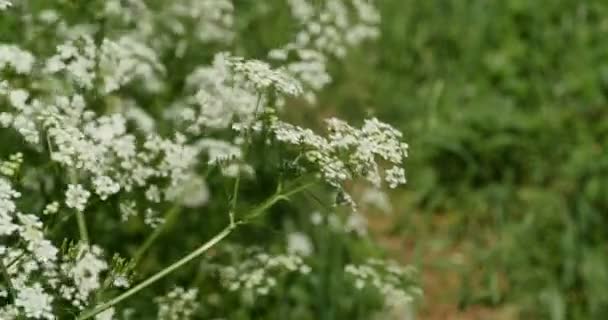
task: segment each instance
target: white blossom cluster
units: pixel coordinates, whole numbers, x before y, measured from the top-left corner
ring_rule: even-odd
[[[176,58],[180,58],[188,47],[197,44],[191,42],[191,38],[202,43],[216,42],[221,43],[230,43],[234,37],[234,3],[230,0],[177,0],[156,3],[153,7],[143,0],[131,0],[127,1],[115,0],[106,0],[104,7],[104,13],[109,17],[114,18],[126,25],[135,27],[130,29],[129,38],[138,39],[148,44],[157,51],[172,50]]]
[[[108,269],[108,264],[102,257],[102,249],[96,246],[90,246],[82,244],[73,248],[74,254],[63,255],[46,237],[43,228],[43,223],[36,215],[19,212],[15,202],[22,194],[14,190],[9,180],[0,177],[0,238],[13,240],[3,241],[0,247],[0,262],[10,278],[10,283],[1,291],[9,291],[15,303],[0,307],[0,319],[20,319],[21,315],[34,319],[56,319],[54,307],[54,303],[59,300],[65,301],[80,310],[88,305],[93,293],[101,287],[104,272]],[[13,245],[22,242],[23,246]]]
[[[368,233],[368,221],[365,215],[355,209],[354,211],[349,213],[345,218],[333,213],[332,214],[324,215],[318,211],[315,211],[310,214],[310,222],[315,226],[319,226],[324,225],[329,230],[337,233],[354,234],[358,236],[366,236]]]
[[[277,285],[279,280],[277,276],[285,272],[294,272],[305,275],[310,273],[311,269],[298,254],[287,254],[271,255],[264,253],[259,253],[235,266],[228,266],[221,269],[220,274],[222,282],[227,289],[231,291],[235,291],[244,290],[259,295],[267,295]]]
[[[345,267],[345,273],[353,279],[355,288],[361,290],[365,288],[372,288],[380,293],[384,298],[385,303],[387,307],[393,308],[409,304],[422,295],[421,289],[414,285],[415,270],[409,267],[403,267],[394,262],[375,259],[371,259],[360,265],[350,264]]]
[[[268,63],[257,60],[248,60],[225,53],[217,53],[214,58],[212,65],[197,68],[186,80],[187,85],[195,91],[193,95],[176,103],[170,110],[171,115],[186,124],[186,132],[193,134],[199,134],[207,129],[244,128],[250,127],[257,116],[264,111],[264,107],[268,102],[266,95],[269,91],[281,96],[299,96],[302,91],[300,81],[281,68],[273,69]]]
[[[0,10],[5,10],[10,7],[12,6],[12,2],[8,0],[0,0]]]
[[[18,74],[26,74],[30,73],[33,67],[35,60],[34,56],[30,52],[23,50],[16,45],[12,45],[0,44],[0,70],[4,69],[11,68]],[[2,5],[0,2],[0,8]]]
[[[202,49],[215,50],[209,43],[230,43],[235,35],[233,0],[185,0],[150,2],[136,0],[99,2],[99,11],[88,18],[62,16],[62,10],[72,5],[70,1],[46,2],[32,6],[25,0],[13,4],[36,13],[23,13],[23,43],[0,43],[0,131],[17,134],[19,151],[0,162],[0,265],[7,275],[1,274],[0,301],[9,303],[0,307],[0,319],[57,319],[94,308],[106,288],[127,288],[130,281],[104,258],[104,250],[86,237],[86,221],[91,213],[105,214],[103,209],[115,205],[123,221],[137,216],[147,226],[157,227],[164,222],[163,207],[198,208],[213,200],[214,193],[204,173],[220,165],[223,178],[239,177],[243,172],[255,178],[255,169],[246,156],[252,135],[271,133],[275,138],[267,143],[280,142],[299,152],[295,162],[310,171],[340,191],[345,202],[354,202],[343,190],[347,181],[363,177],[379,188],[383,181],[391,187],[406,183],[402,164],[408,153],[400,132],[376,119],[367,119],[359,129],[337,119],[327,119],[327,136],[279,120],[265,121],[280,115],[292,98],[314,101],[315,94],[331,81],[326,65],[330,57],[342,58],[350,47],[377,36],[379,16],[367,0],[328,0],[320,9],[307,0],[287,0],[299,26],[295,40],[269,53],[276,63],[241,57],[218,49],[211,63],[197,60],[191,65],[179,60]],[[288,238],[288,254],[278,255],[259,254],[241,263],[221,269],[222,282],[231,290],[248,290],[264,296],[277,284],[280,272],[311,273],[301,256],[314,255],[314,247],[304,233],[292,233]],[[197,290],[176,289],[158,300],[158,319],[188,319],[198,307]],[[361,234],[365,224],[363,216],[355,213],[342,227]],[[57,233],[71,223],[78,224],[80,239]],[[122,308],[109,308],[94,317],[98,320],[112,320]],[[23,191],[28,213],[21,212],[17,204],[22,195]],[[12,7],[13,1],[0,0],[0,11]],[[0,13],[19,15],[21,10]],[[102,219],[114,219],[113,211]]]
[[[320,5],[311,0],[287,0],[293,16],[301,25],[292,42],[270,51],[269,57],[276,60],[285,62],[287,70],[302,82],[306,89],[304,93],[305,98],[311,103],[315,103],[317,92],[331,82],[331,77],[327,71],[327,65],[329,57],[343,58],[347,53],[350,47],[358,45],[367,40],[378,38],[379,32],[380,14],[370,0],[355,0],[351,1],[335,0],[322,1]],[[290,59],[290,55],[294,55],[294,59]]]
[[[133,38],[124,36],[114,41],[105,38],[100,46],[96,46],[92,37],[84,35],[74,40],[70,40],[57,46],[57,54],[48,59],[45,68],[47,72],[52,73],[63,71],[67,73],[77,86],[87,89],[93,89],[96,79],[100,77],[100,82],[95,89],[107,94],[116,90],[135,79],[145,79],[148,86],[159,82],[155,74],[164,72],[164,68],[153,50]]]
[[[363,178],[370,182],[376,187],[380,187],[383,179],[392,189],[406,182],[403,163],[407,155],[408,145],[402,142],[402,133],[390,126],[374,118],[366,120],[363,126],[359,129],[353,127],[341,120],[334,118],[326,120],[329,132],[327,137],[319,136],[311,130],[280,121],[274,122],[272,130],[279,141],[300,148],[307,161],[315,165],[315,169],[319,170],[326,181],[336,188],[341,189],[345,181],[358,178]],[[347,203],[354,203],[349,194],[343,194],[342,200]],[[388,169],[382,170],[383,166],[388,166]]]
[[[198,289],[189,289],[187,290],[181,287],[177,287],[164,296],[156,298],[155,301],[158,306],[158,313],[157,320],[186,320],[191,319],[195,311],[200,307],[200,303],[198,301]]]
[[[202,147],[187,144],[184,136],[177,134],[174,139],[163,138],[152,134],[142,141],[133,134],[127,132],[127,121],[123,115],[116,113],[110,115],[98,116],[88,110],[83,96],[75,95],[71,97],[57,96],[54,101],[44,102],[36,98],[30,98],[30,94],[23,89],[12,89],[7,97],[15,112],[0,113],[0,126],[13,127],[30,143],[39,145],[41,135],[46,135],[51,160],[73,170],[78,170],[91,176],[89,186],[103,201],[121,190],[130,191],[136,188],[145,188],[151,179],[166,179],[167,192],[182,183],[197,179],[191,168],[196,162]],[[66,194],[66,205],[79,211],[83,211],[90,193],[85,186],[70,186]]]

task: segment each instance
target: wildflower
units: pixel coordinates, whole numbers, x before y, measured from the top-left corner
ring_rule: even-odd
[[[65,263],[63,266],[64,271],[69,275],[74,283],[76,289],[73,298],[76,304],[86,302],[90,295],[101,286],[101,273],[108,269],[108,264],[101,258],[102,250],[100,247],[96,246],[81,245],[78,249],[76,260],[72,262]]]
[[[186,290],[180,287],[177,287],[164,296],[155,299],[158,306],[158,313],[157,320],[181,320],[190,319],[199,307],[199,302],[197,301],[198,291],[197,289],[192,289]]]
[[[66,198],[65,202],[68,207],[73,208],[81,212],[85,209],[88,199],[90,196],[90,192],[85,189],[79,184],[74,185],[70,183],[66,192]]]
[[[18,289],[16,298],[15,299],[15,305],[19,307],[23,308],[25,316],[35,318],[42,318],[51,320],[55,318],[52,312],[52,307],[53,297],[46,293],[44,291],[40,283],[36,283],[30,287],[23,287]]]
[[[313,251],[313,247],[310,238],[306,234],[299,232],[293,232],[288,234],[287,239],[287,252],[291,254],[298,254],[304,256],[310,256]]]
[[[13,5],[11,1],[7,0],[0,0],[0,10],[5,10]]]
[[[100,197],[103,200],[107,199],[107,197],[113,194],[118,193],[120,189],[120,185],[107,176],[97,176],[92,181],[95,191]]]
[[[5,68],[10,67],[15,70],[15,72],[22,75],[29,74],[32,70],[35,60],[34,56],[29,52],[21,49],[15,45],[8,45],[0,44],[0,70]],[[11,2],[4,0],[0,0],[0,10],[3,10],[11,6]]]

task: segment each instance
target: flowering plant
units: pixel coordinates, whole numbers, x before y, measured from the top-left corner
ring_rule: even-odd
[[[0,185],[0,302],[0,319],[104,319],[146,317],[148,308],[138,309],[137,298],[199,257],[206,256],[208,269],[198,271],[202,277],[215,272],[219,287],[210,292],[238,292],[264,297],[296,275],[304,277],[316,271],[309,263],[314,249],[304,233],[292,233],[284,250],[256,251],[248,238],[249,248],[227,238],[232,234],[262,220],[273,209],[306,193],[323,205],[329,220],[337,219],[339,210],[349,211],[349,228],[362,230],[356,197],[350,193],[351,185],[367,181],[377,190],[385,184],[392,188],[406,182],[403,164],[408,151],[400,132],[377,119],[367,119],[359,129],[337,118],[327,119],[325,135],[284,120],[294,101],[303,100],[313,109],[318,100],[317,93],[332,81],[326,64],[346,56],[348,49],[378,35],[379,15],[371,2],[364,0],[331,0],[319,5],[309,0],[287,0],[297,31],[291,42],[268,51],[268,59],[248,59],[229,52],[239,35],[234,4],[229,0],[127,1],[4,1],[0,2],[2,27],[20,31],[20,35],[3,35],[0,44],[0,132],[9,144],[1,148]],[[369,280],[378,293],[388,295],[391,306],[396,300],[406,303],[417,293],[415,286],[396,277],[410,278],[409,273],[387,264],[388,271],[375,271],[385,265],[374,261],[374,269],[347,265],[346,271],[356,275],[356,287]],[[150,268],[150,251],[173,226],[196,220],[198,245],[176,261]],[[188,319],[198,316],[203,288],[195,283],[186,289],[178,285],[156,299],[159,319]],[[209,50],[208,58],[193,58],[197,50]],[[337,194],[338,204],[328,203],[327,191]],[[264,184],[265,188],[257,193],[245,188]],[[206,224],[195,218],[203,212],[210,223]],[[288,208],[300,212],[305,206]],[[110,238],[121,237],[118,244]]]

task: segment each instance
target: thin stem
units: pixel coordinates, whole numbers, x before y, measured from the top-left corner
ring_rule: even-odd
[[[89,244],[89,237],[85,219],[84,215],[82,211],[77,211],[76,214],[79,232],[81,240],[87,244]]]
[[[256,121],[257,121],[259,109],[261,102],[262,97],[261,94],[258,94],[256,105],[254,113],[254,119],[251,125],[247,128],[246,135],[246,144],[243,150],[242,155],[242,159],[246,160],[252,141],[252,128]],[[237,171],[237,174],[233,189],[233,191],[229,213],[230,224],[233,225],[235,222],[235,214],[241,177],[241,172],[240,167]]]
[[[99,305],[93,309],[82,314],[76,319],[79,320],[89,319],[109,308],[119,303],[135,294],[145,288],[151,285],[169,274],[179,268],[200,256],[229,235],[236,227],[236,225],[229,225],[215,236],[197,249],[181,259],[145,280],[139,284],[116,297],[106,302]]]
[[[8,270],[4,264],[3,260],[0,257],[0,268],[3,275],[6,280],[7,284],[8,291],[10,295],[14,300],[16,296],[16,292],[12,283]]]
[[[298,186],[282,194],[280,187],[276,193],[250,212],[243,221],[238,221],[230,224],[214,237],[186,256],[145,280],[139,284],[116,297],[106,302],[101,304],[94,308],[81,314],[76,320],[82,320],[89,319],[109,308],[119,303],[156,282],[184,265],[197,258],[228,236],[238,225],[243,224],[262,214],[280,200],[288,200],[290,196],[302,191],[314,184],[314,182],[310,182]]]
[[[23,257],[26,253],[27,252],[23,252],[20,254],[12,260],[5,266],[6,268],[7,269],[11,267]],[[2,263],[1,259],[0,262],[1,263]]]
[[[170,226],[181,211],[179,205],[174,205],[176,206],[171,207],[165,216],[165,222],[160,226],[156,228],[138,249],[135,254],[133,260],[135,264],[139,263],[147,251],[152,245],[167,229]]]
[[[232,226],[235,222],[235,213],[238,197],[238,193],[240,182],[241,175],[240,172],[240,168],[237,172],[237,176],[234,184],[233,193],[231,201],[231,205],[229,211],[229,215],[230,223]]]
[[[84,214],[81,210],[76,210],[76,216],[78,227],[80,238],[84,243],[88,245],[89,243],[89,235]],[[77,184],[78,179],[77,178],[77,173],[74,171],[70,170],[69,173],[70,182],[73,184]]]
[[[300,192],[307,189],[311,186],[315,184],[314,182],[310,182],[301,185],[289,191],[284,193],[278,192],[274,194],[274,195],[270,197],[260,205],[253,210],[250,214],[245,217],[244,221],[248,222],[256,218],[262,214],[271,207],[278,202],[282,200],[288,201],[290,196]]]

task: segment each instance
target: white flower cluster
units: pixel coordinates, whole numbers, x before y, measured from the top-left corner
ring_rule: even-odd
[[[158,320],[186,320],[191,319],[195,311],[200,307],[200,303],[198,301],[198,289],[192,289],[186,290],[183,288],[177,287],[164,296],[156,298],[155,301],[158,306]]]
[[[335,187],[340,188],[346,180],[363,177],[377,187],[382,184],[381,165],[379,161],[387,164],[391,167],[384,171],[384,179],[391,189],[406,182],[404,170],[402,166],[407,154],[407,145],[401,141],[403,135],[399,131],[375,118],[366,120],[363,126],[359,129],[354,128],[343,121],[335,118],[327,119],[329,135],[325,137],[315,134],[312,130],[303,128],[280,121],[275,122],[272,129],[277,140],[291,145],[298,146],[308,161],[316,165],[327,182]],[[346,202],[351,202],[347,197]]]
[[[12,45],[0,44],[0,70],[10,67],[18,74],[29,74],[32,70],[35,60],[34,56],[30,52],[20,49],[17,45]],[[0,0],[0,8],[2,8],[2,0]],[[10,2],[7,3],[10,5]]]
[[[0,174],[5,175],[3,176],[11,177],[15,175],[21,166],[23,162],[23,154],[19,152],[18,153],[12,154],[7,161],[0,161]]]
[[[179,1],[172,1],[168,9],[168,13],[174,17],[174,21],[168,21],[172,30],[177,34],[183,34],[189,32],[193,33],[198,39],[204,42],[215,41],[228,42],[234,37],[233,26],[233,19],[234,7],[232,1],[228,0],[181,0]],[[194,21],[194,28],[189,31],[189,27],[183,24],[184,18]]]
[[[0,319],[56,319],[91,308],[106,286],[127,287],[130,282],[105,260],[103,249],[85,240],[75,244],[68,238],[60,251],[50,240],[65,236],[56,234],[67,220],[62,211],[80,214],[88,210],[102,212],[99,201],[117,200],[123,220],[140,214],[144,223],[154,227],[164,222],[163,207],[198,208],[210,201],[211,193],[202,172],[219,164],[225,177],[234,177],[245,171],[254,177],[254,169],[246,160],[251,135],[271,132],[276,138],[265,141],[289,144],[303,155],[306,165],[337,189],[345,202],[354,202],[342,189],[349,179],[364,178],[379,187],[384,180],[391,188],[406,182],[402,165],[407,153],[400,132],[376,119],[368,119],[359,130],[336,118],[327,121],[329,131],[326,137],[282,121],[265,122],[295,96],[314,101],[315,94],[331,81],[326,64],[330,57],[342,58],[350,47],[376,36],[379,18],[372,4],[365,0],[330,0],[318,7],[310,0],[287,0],[301,27],[293,41],[269,54],[279,65],[220,52],[214,55],[213,63],[189,70],[190,65],[181,60],[200,50],[200,43],[232,41],[235,9],[231,0],[181,0],[153,3],[137,0],[104,0],[94,21],[80,21],[88,18],[62,19],[63,4],[43,3],[21,17],[28,45],[0,44],[0,129],[18,133],[26,143],[18,145],[25,154],[36,153],[37,161],[24,161],[21,152],[0,163],[0,258],[8,276],[0,287],[0,300],[12,303],[0,306]],[[243,290],[266,296],[279,280],[282,272],[310,273],[310,267],[301,259],[315,251],[306,234],[294,232],[287,238],[288,254],[275,255],[257,254],[237,265],[221,268],[222,283],[230,290]],[[198,307],[198,291],[179,288],[158,299],[160,320],[188,319]],[[355,213],[344,223],[338,222],[343,231],[365,233],[365,218]],[[16,189],[34,193],[23,199],[36,214],[19,212],[16,201],[21,195]],[[116,309],[110,308],[94,317],[98,320],[114,319]],[[0,0],[0,11],[12,6],[12,1]],[[26,171],[20,184],[13,185],[10,178],[21,177],[21,170]],[[42,48],[57,48],[50,56]],[[29,188],[24,181],[33,181],[37,188]],[[162,116],[180,121],[167,122]]]
[[[310,218],[311,223],[316,226],[323,225],[330,231],[338,233],[351,233],[361,237],[368,235],[368,222],[366,216],[355,209],[353,212],[349,212],[345,218],[333,212],[330,214],[324,215],[317,211],[311,213]]]
[[[83,188],[81,185],[77,184],[78,185],[69,185],[66,194],[66,200],[65,202],[68,207],[75,209],[80,212],[83,212],[86,206],[88,200],[90,196],[90,192]]]
[[[414,299],[419,298],[422,294],[421,290],[415,283],[415,270],[408,267],[402,267],[394,262],[375,259],[370,259],[363,264],[358,265],[350,264],[345,267],[345,272],[353,278],[355,288],[360,290],[367,287],[376,289],[384,298],[386,306],[391,308],[405,305],[411,303]]]
[[[135,39],[124,36],[115,41],[104,39],[99,49],[95,44],[92,37],[84,35],[74,40],[70,40],[57,47],[57,54],[46,61],[46,71],[50,73],[65,71],[78,87],[92,90],[97,77],[101,78],[100,88],[94,88],[106,94],[114,91],[137,78],[146,80],[147,85],[159,82],[155,74],[164,72],[164,68],[158,60],[154,51]]]
[[[248,83],[252,84],[255,88],[257,92],[264,92],[270,89],[275,90],[280,93],[293,96],[299,95],[302,91],[300,82],[282,70],[278,70],[272,69],[268,63],[258,60],[246,60],[240,57],[235,57],[227,56],[227,64],[233,71],[237,82]]]
[[[287,254],[275,255],[271,255],[263,253],[259,253],[235,266],[228,266],[221,269],[220,274],[224,286],[230,291],[245,290],[254,294],[265,295],[269,294],[271,289],[275,287],[278,281],[277,276],[282,272],[296,272],[302,274],[307,274],[312,270],[302,259],[299,255]]]
[[[13,5],[11,1],[7,0],[0,0],[0,10],[5,10]]]
[[[287,235],[287,253],[294,255],[299,255],[304,257],[309,256],[313,253],[313,245],[308,235],[302,232],[292,232]]]
[[[56,317],[53,303],[59,299],[65,300],[73,306],[80,309],[87,306],[92,293],[101,287],[101,274],[108,269],[108,265],[101,257],[102,253],[101,248],[94,246],[80,245],[75,251],[74,259],[69,255],[61,256],[58,249],[45,237],[42,221],[35,215],[18,212],[14,200],[20,196],[19,192],[15,191],[8,180],[0,177],[0,237],[2,241],[0,247],[0,261],[5,268],[10,279],[9,289],[14,298],[14,304],[0,307],[0,319],[18,319],[22,315],[29,318],[54,320]],[[13,238],[17,235],[18,241]]]
[[[196,175],[191,170],[196,162],[202,147],[187,144],[184,136],[176,134],[175,139],[162,138],[152,134],[143,141],[138,141],[135,135],[127,132],[127,120],[121,114],[115,113],[110,115],[98,116],[88,110],[84,98],[78,94],[71,97],[57,96],[53,101],[45,102],[36,98],[30,98],[30,94],[22,89],[10,90],[8,99],[15,111],[0,113],[0,125],[6,127],[14,127],[29,143],[38,144],[42,134],[46,135],[52,160],[72,170],[77,170],[91,175],[91,188],[103,201],[121,190],[130,191],[138,187],[145,187],[151,179],[166,179],[168,189],[185,181],[191,181]],[[83,210],[89,195],[82,185],[77,190],[70,188],[66,196],[66,204],[73,209]]]
[[[197,68],[186,80],[187,86],[196,93],[177,103],[170,109],[169,114],[186,124],[186,132],[193,134],[199,134],[207,129],[249,128],[258,115],[264,111],[264,107],[268,102],[266,94],[271,91],[281,96],[298,96],[302,91],[300,82],[282,69],[272,69],[268,63],[257,60],[248,60],[225,53],[217,53],[214,58],[212,65]]]
[[[144,41],[157,51],[174,49],[172,53],[178,58],[182,56],[187,47],[191,45],[190,40],[194,40],[205,43],[211,42],[230,43],[234,37],[233,23],[234,19],[234,6],[231,0],[179,0],[156,3],[152,9],[147,3],[141,0],[122,1],[118,0],[106,0],[104,8],[104,13],[107,17],[116,18],[125,25],[131,27],[135,26],[129,36]]]
[[[365,0],[333,0],[325,1],[320,5],[315,4],[313,0],[288,0],[292,15],[297,19],[301,26],[293,41],[279,48],[272,50],[269,54],[270,58],[286,62],[285,68],[303,83],[306,88],[304,95],[310,103],[316,102],[316,92],[331,82],[331,78],[327,71],[328,56],[343,58],[350,47],[358,45],[367,40],[377,38],[379,34],[380,15],[371,1]],[[289,60],[290,52],[295,54],[295,60]]]
[[[65,262],[61,266],[61,270],[69,277],[75,286],[65,286],[61,288],[63,297],[71,301],[73,305],[82,308],[88,305],[88,300],[96,290],[100,288],[102,284],[101,277],[103,272],[107,271],[109,267],[106,261],[102,259],[102,249],[97,246],[80,245],[77,249],[74,260]]]

